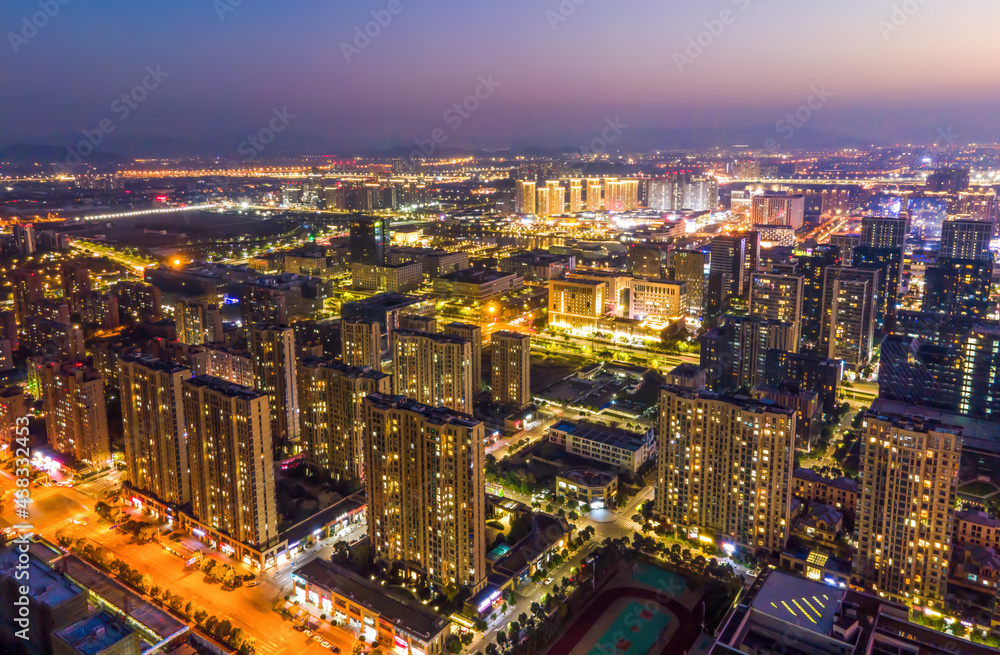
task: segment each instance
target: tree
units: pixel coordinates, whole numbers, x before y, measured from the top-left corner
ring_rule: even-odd
[[[486,647],[485,651],[485,655],[498,655],[498,649],[494,643],[490,642]]]
[[[199,563],[199,568],[203,573],[209,574],[215,566],[216,564],[215,560],[211,558],[207,557],[203,557]]]
[[[159,532],[152,524],[145,524],[138,530],[138,537],[140,541],[147,542],[158,536]]]
[[[449,604],[454,603],[455,599],[460,591],[460,588],[454,583],[450,582],[444,587],[443,592]]]
[[[227,619],[223,619],[216,625],[214,631],[216,636],[223,640],[224,640],[228,637],[232,630],[232,626],[231,622]]]
[[[203,625],[205,621],[208,617],[207,611],[202,608],[198,608],[194,613],[193,618],[198,625]]]
[[[146,593],[152,588],[153,584],[151,576],[147,574],[143,574],[138,577],[136,588],[143,593]]]
[[[219,621],[216,616],[212,615],[207,617],[204,623],[204,627],[207,632],[214,634],[216,626],[218,625]]]
[[[235,577],[235,573],[233,568],[226,565],[224,574],[222,579],[222,583],[227,586],[232,586],[234,582]]]
[[[496,633],[497,641],[501,646],[506,644],[508,640],[505,632],[501,630]]]
[[[246,637],[242,628],[238,627],[233,627],[229,635],[228,641],[231,646],[237,649],[241,647]]]
[[[487,622],[481,618],[477,618],[474,624],[475,630],[479,632],[484,632],[487,630],[488,626]]]
[[[527,613],[523,612],[519,614],[518,618],[518,622],[523,625],[527,623],[528,618]]]
[[[211,574],[213,578],[221,582],[225,576],[228,568],[229,569],[228,565],[218,564],[212,568]]]
[[[520,630],[520,623],[516,620],[509,623],[509,630],[511,634],[515,640]]]

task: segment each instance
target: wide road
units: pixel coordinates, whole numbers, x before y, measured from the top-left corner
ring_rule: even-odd
[[[105,547],[140,573],[149,574],[155,584],[194,602],[221,619],[227,618],[257,641],[257,652],[261,655],[318,655],[330,651],[291,627],[294,625],[272,610],[273,601],[291,592],[290,571],[317,557],[328,558],[333,554],[332,543],[341,538],[351,541],[363,535],[364,525],[358,526],[349,534],[322,542],[293,561],[266,572],[259,586],[224,591],[218,582],[205,580],[205,575],[196,569],[186,569],[183,560],[155,543],[140,544],[131,536],[112,529],[92,511],[96,501],[71,487],[38,487],[32,486],[28,520],[34,527],[35,532],[53,542],[57,531],[62,530],[77,538],[82,537]],[[355,640],[336,630],[336,635],[323,635],[349,654]],[[21,522],[13,513],[13,503],[8,502],[0,516],[0,528]],[[209,556],[232,565],[240,572],[247,568],[217,551],[207,551]],[[0,488],[9,491],[14,490],[14,478],[5,472],[0,472]]]

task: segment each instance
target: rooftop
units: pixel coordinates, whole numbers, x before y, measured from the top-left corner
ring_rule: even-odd
[[[126,638],[134,632],[133,628],[106,612],[102,611],[87,617],[57,632],[56,636],[69,645],[82,655],[96,655],[103,652]]]
[[[262,397],[267,397],[266,393],[236,384],[227,380],[211,376],[195,376],[184,381],[184,384],[202,388],[207,388],[221,393],[231,397],[236,397],[247,400],[251,400]]]
[[[365,402],[371,404],[380,409],[398,409],[417,413],[423,416],[426,420],[439,425],[450,423],[464,427],[473,428],[483,423],[469,415],[443,407],[431,407],[417,402],[404,396],[396,396],[384,394],[372,393],[365,398]]]
[[[961,521],[965,521],[992,528],[1000,528],[1000,519],[994,518],[982,510],[961,510],[955,512],[955,519]]]
[[[395,625],[428,641],[445,628],[448,622],[445,618],[418,604],[406,602],[395,597],[387,595],[383,587],[323,560],[315,559],[294,571],[294,575],[309,583],[314,584],[351,600],[365,607]]]
[[[515,273],[505,273],[495,270],[466,268],[441,276],[441,279],[453,282],[472,284],[480,284],[492,282],[503,279],[516,277]]]
[[[467,339],[443,333],[436,333],[410,329],[401,328],[393,331],[393,336],[402,336],[421,337],[429,339],[438,343],[458,344],[469,343]]]
[[[28,561],[27,576],[20,580],[17,584],[29,586],[32,599],[50,607],[56,607],[80,594],[84,593],[83,589],[36,558],[29,555]],[[19,554],[15,546],[12,545],[0,552],[0,577],[14,577],[19,558]]]
[[[560,473],[557,477],[572,481],[578,484],[589,486],[606,486],[615,480],[617,476],[611,473],[580,468],[569,469]]]
[[[121,357],[122,361],[138,363],[147,368],[152,370],[171,374],[180,372],[186,370],[191,370],[188,366],[173,362],[161,360],[148,354],[136,353],[129,353]]]
[[[645,446],[648,442],[648,437],[644,434],[632,432],[618,428],[609,427],[587,422],[574,423],[567,421],[561,421],[550,429],[566,432],[575,438],[598,442],[613,447],[633,451],[637,451]]]
[[[900,425],[913,425],[914,429],[926,430],[931,429],[961,434],[963,450],[966,448],[1000,454],[1000,422],[973,418],[923,406],[911,405],[905,402],[879,398],[874,401],[866,416],[883,418]]]
[[[345,364],[337,360],[332,360],[319,357],[308,357],[300,360],[300,366],[304,368],[325,369],[336,371],[344,377],[354,379],[365,378],[377,380],[390,377],[386,374],[368,367],[356,367]]]
[[[752,603],[753,609],[806,630],[819,633],[826,636],[830,635],[840,603],[843,599],[845,592],[823,583],[813,581],[778,570],[772,570],[760,588]]]

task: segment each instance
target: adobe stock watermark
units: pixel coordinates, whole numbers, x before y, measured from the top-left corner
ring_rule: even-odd
[[[903,26],[907,24],[923,5],[927,4],[928,0],[903,0],[902,2],[893,4],[888,18],[882,18],[877,21],[877,26],[884,40],[889,41],[892,35],[899,31]]]
[[[349,64],[371,44],[393,20],[393,18],[401,13],[404,8],[402,0],[389,0],[384,9],[370,11],[372,19],[361,26],[355,26],[352,41],[341,41],[339,45],[346,62]]]
[[[826,89],[822,83],[819,87],[814,86],[810,88],[811,93],[804,103],[791,112],[787,113],[775,123],[775,129],[782,137],[785,143],[789,142],[798,130],[802,128],[813,116],[815,112],[824,107],[829,100],[834,94]],[[780,144],[775,138],[768,138],[764,145],[766,149],[774,149]]]
[[[220,21],[224,21],[227,14],[232,13],[243,3],[243,0],[213,0],[212,4]]]
[[[37,4],[40,10],[30,15],[23,15],[20,30],[8,32],[8,39],[15,54],[19,53],[21,48],[38,35],[39,31],[49,24],[49,21],[59,14],[62,7],[67,5],[72,0],[40,0]]]
[[[578,152],[579,156],[601,155],[607,154],[610,146],[620,141],[622,133],[630,126],[622,121],[619,115],[612,118],[606,118],[604,122],[605,126],[601,131],[599,136],[591,140],[588,144],[579,146]]]
[[[276,135],[284,131],[287,127],[297,116],[289,112],[287,107],[272,109],[273,115],[266,126],[240,143],[236,151],[245,157],[245,161],[252,162],[265,150],[268,145],[274,141]]]
[[[716,18],[703,21],[704,29],[692,36],[688,37],[686,45],[682,51],[675,51],[672,56],[679,73],[683,73],[688,66],[692,64],[706,52],[725,31],[726,27],[736,22],[738,13],[732,9],[728,8],[722,10]],[[731,0],[739,11],[745,11],[751,5],[751,0]]]
[[[68,146],[65,162],[56,166],[58,172],[66,172],[73,166],[79,164],[102,144],[105,138],[116,130],[119,124],[129,117],[170,74],[161,70],[160,64],[146,67],[146,74],[140,82],[111,102],[109,108],[116,118],[109,116],[102,118],[93,129],[86,129],[81,132],[85,138],[73,146]]]
[[[493,79],[493,73],[485,76],[479,75],[478,80],[479,84],[461,102],[457,102],[443,112],[442,117],[443,122],[450,127],[452,132],[459,130],[465,122],[481,107],[481,103],[492,97],[495,91],[502,84]],[[409,160],[412,164],[415,160],[432,156],[449,138],[449,133],[442,126],[432,130],[428,139],[416,139],[414,142],[418,149],[410,152]]]
[[[565,23],[576,11],[578,7],[586,2],[586,0],[561,0],[555,10],[548,8],[545,12],[545,17],[550,27],[553,32],[557,30],[560,24]]]

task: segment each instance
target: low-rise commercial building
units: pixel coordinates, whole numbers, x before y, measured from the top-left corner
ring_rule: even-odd
[[[651,429],[643,433],[637,433],[617,428],[613,428],[587,422],[575,423],[563,420],[549,430],[549,442],[563,447],[567,452],[615,466],[634,473],[645,463],[652,458],[656,450],[656,443]]]
[[[555,487],[555,497],[585,503],[592,509],[602,509],[606,507],[615,507],[617,496],[618,480],[617,476],[611,473],[580,468],[563,471],[556,476]]]

